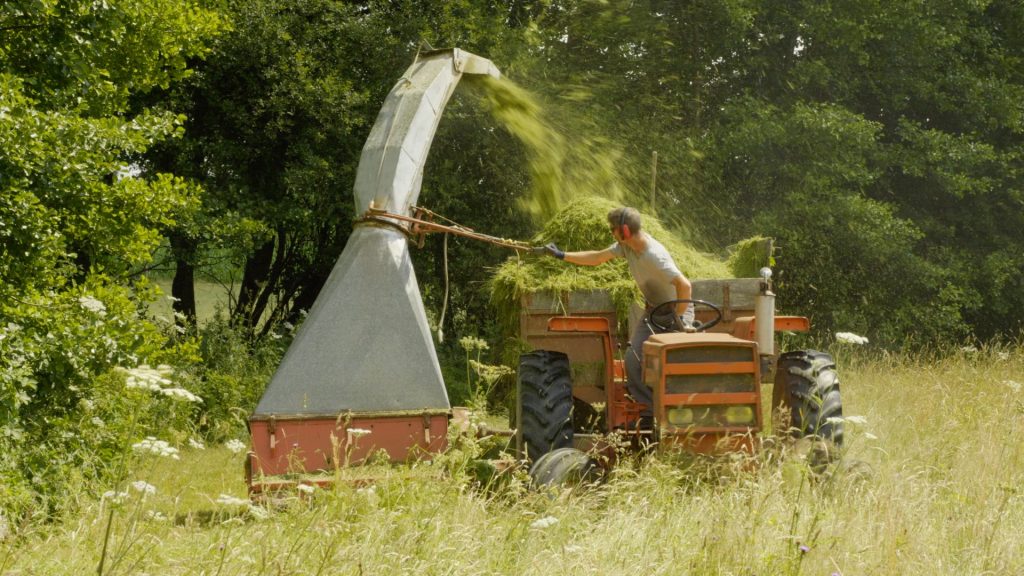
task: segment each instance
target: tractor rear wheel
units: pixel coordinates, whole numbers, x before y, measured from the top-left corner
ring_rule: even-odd
[[[567,447],[557,449],[547,453],[538,459],[530,469],[529,474],[534,486],[541,487],[594,483],[599,481],[603,478],[604,472],[598,461],[578,449]]]
[[[836,447],[841,447],[843,439],[842,407],[838,377],[834,361],[829,354],[812,350],[783,353],[778,360],[773,393],[773,421],[776,433],[788,432],[795,437],[820,438],[829,441]]]
[[[519,370],[520,410],[522,419],[519,423],[527,459],[536,461],[544,455],[556,449],[572,446],[573,438],[572,415],[573,401],[569,360],[566,354],[552,351],[536,351],[521,355]]]

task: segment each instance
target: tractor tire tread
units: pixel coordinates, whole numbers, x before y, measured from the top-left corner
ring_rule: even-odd
[[[519,423],[528,460],[535,461],[545,454],[557,449],[572,446],[573,436],[572,420],[573,402],[570,368],[568,358],[564,353],[540,350],[521,355],[519,377],[520,385],[520,407],[522,418]]]
[[[843,443],[842,405],[840,391],[840,384],[834,361],[829,354],[814,350],[804,350],[784,353],[779,358],[776,376],[776,393],[773,399],[773,407],[785,410],[789,417],[790,431],[796,437],[818,437],[829,441],[838,447]]]

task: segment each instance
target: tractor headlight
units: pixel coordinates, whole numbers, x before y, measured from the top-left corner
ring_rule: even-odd
[[[667,418],[670,424],[674,426],[686,426],[692,424],[694,419],[693,410],[689,408],[673,408],[667,411]]]
[[[725,419],[730,424],[754,424],[754,411],[752,407],[748,406],[731,406],[725,410]]]

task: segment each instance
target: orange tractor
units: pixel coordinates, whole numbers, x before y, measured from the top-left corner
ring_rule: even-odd
[[[765,426],[762,408],[762,381],[774,381],[771,405],[774,430],[799,437],[817,437],[834,449],[843,444],[842,408],[835,364],[827,353],[810,350],[775,354],[775,332],[809,330],[809,321],[805,317],[775,316],[770,269],[764,268],[759,279],[694,281],[695,297],[707,292],[723,302],[717,305],[701,299],[692,300],[698,321],[696,332],[682,332],[655,323],[660,310],[679,301],[665,302],[637,320],[653,331],[641,351],[625,350],[640,355],[644,383],[653,390],[653,421],[639,418],[644,407],[629,396],[624,375],[624,361],[614,357],[616,317],[609,307],[587,306],[593,294],[569,304],[570,315],[544,314],[548,303],[526,303],[521,322],[522,336],[535,350],[521,355],[515,416],[517,449],[533,463],[529,472],[537,484],[549,484],[598,475],[603,464],[592,456],[609,452],[608,434],[617,433],[638,447],[685,450],[707,454],[756,449]]]

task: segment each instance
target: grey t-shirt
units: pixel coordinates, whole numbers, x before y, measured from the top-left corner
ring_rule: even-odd
[[[635,251],[617,242],[611,245],[609,249],[615,255],[626,259],[631,273],[638,285],[646,301],[647,306],[654,306],[677,298],[675,287],[671,281],[676,277],[682,275],[667,249],[650,235],[646,235],[646,249],[641,252]],[[693,323],[693,305],[689,305],[684,315],[685,321]]]

